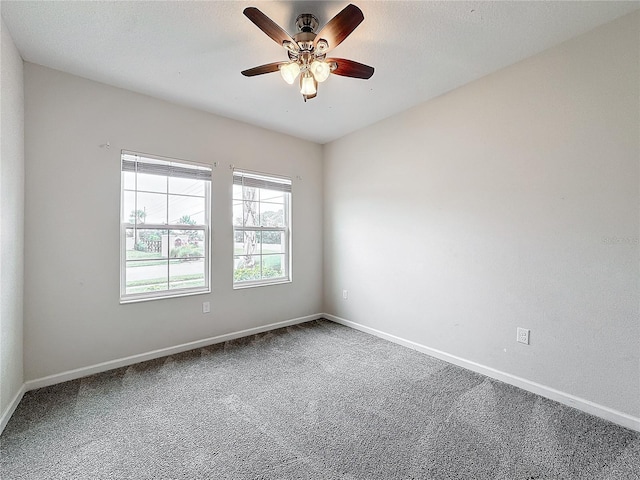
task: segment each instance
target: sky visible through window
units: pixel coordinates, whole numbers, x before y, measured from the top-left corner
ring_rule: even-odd
[[[124,206],[124,212],[134,212],[141,209],[144,213],[144,223],[151,224],[164,224],[178,223],[182,216],[187,215],[198,224],[205,224],[205,213],[202,198],[204,194],[204,181],[145,174],[138,174],[138,194],[136,206],[135,173],[131,172],[124,172]]]

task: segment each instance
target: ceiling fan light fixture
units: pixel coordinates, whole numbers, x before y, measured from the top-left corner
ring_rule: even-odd
[[[300,72],[300,65],[296,62],[289,62],[291,63],[284,64],[280,66],[280,72],[282,77],[288,84],[292,84]]]
[[[324,61],[315,60],[311,63],[310,68],[312,73],[317,82],[323,82],[329,77],[331,70],[330,66]]]
[[[311,97],[316,95],[317,91],[317,82],[313,75],[307,71],[301,77],[300,84],[301,88],[300,92],[303,96],[307,96]]]

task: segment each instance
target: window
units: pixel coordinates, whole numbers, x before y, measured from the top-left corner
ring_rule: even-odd
[[[234,246],[234,287],[256,286],[290,281],[290,207],[291,183],[289,179],[235,170],[233,174],[233,224]]]
[[[209,292],[210,209],[211,167],[160,157],[123,151],[121,157],[122,161],[121,200],[121,303],[183,295]]]

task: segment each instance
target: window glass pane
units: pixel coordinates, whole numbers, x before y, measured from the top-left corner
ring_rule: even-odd
[[[182,230],[183,234],[187,234],[190,243],[200,247],[204,253],[205,231],[201,230]]]
[[[261,226],[272,226],[283,227],[285,223],[284,212],[284,204],[279,204],[260,202],[260,214]]]
[[[144,191],[151,192],[166,193],[167,191],[167,177],[159,175],[154,175],[137,173],[137,191]]]
[[[245,250],[244,245],[244,240],[245,232],[241,231],[238,231],[234,230],[234,255],[241,255],[243,254]]]
[[[260,201],[263,202],[279,203],[282,204],[284,203],[284,197],[285,193],[283,192],[264,189],[261,189],[260,196]]]
[[[256,255],[257,256],[234,256],[234,282],[240,282],[252,280],[259,280],[261,277],[260,256]]]
[[[204,198],[183,196],[169,195],[169,223],[173,224],[198,225],[203,225],[205,222],[205,203]]]
[[[204,244],[204,232],[200,230],[171,230],[169,237],[169,254],[171,258],[175,258],[182,259],[186,261],[194,257],[203,257],[205,253]]]
[[[286,252],[284,242],[285,236],[282,231],[262,231],[261,234],[261,250],[263,254],[278,253],[282,253]]]
[[[261,233],[257,231],[246,231],[234,230],[234,255],[249,255],[259,254],[261,246],[260,243]]]
[[[234,230],[234,255],[237,254],[241,254],[243,250],[243,242],[244,234],[242,231]]]
[[[167,230],[144,229],[139,228],[135,229],[126,229],[126,260],[145,260],[143,263],[150,263],[146,261],[160,258],[167,258],[168,251],[167,246]]]
[[[169,193],[196,196],[205,196],[205,182],[202,180],[189,179],[176,177],[169,177]]]
[[[154,292],[161,291],[166,291],[168,288],[168,277],[167,260],[156,262],[158,264],[148,264],[132,261],[126,261],[126,294],[133,294]]]
[[[236,226],[243,226],[243,202],[240,200],[234,200],[233,203],[233,225]]]
[[[245,199],[243,202],[243,225],[248,227],[253,226],[259,226],[259,204],[257,201],[253,201]]]
[[[283,277],[285,275],[284,266],[284,255],[280,254],[271,254],[269,255],[263,255],[262,260],[262,277],[266,279],[271,278]]]
[[[192,288],[205,286],[205,269],[206,263],[204,258],[190,259],[169,260],[170,289]]]
[[[141,223],[152,224],[167,224],[167,197],[165,194],[147,193],[143,193],[137,192],[137,208],[139,212],[139,220]]]
[[[135,173],[133,172],[122,172],[123,176],[123,188],[126,190],[133,190],[136,188],[135,185]]]
[[[136,195],[135,192],[125,191],[123,194],[123,209],[122,213],[123,215],[122,221],[130,223],[136,223],[135,198]],[[138,224],[142,222],[144,215],[143,211],[138,212],[137,221]]]
[[[242,241],[240,253],[244,255],[249,256],[260,253],[260,243],[261,233],[258,231],[243,231],[242,234]]]
[[[233,186],[232,199],[236,200],[240,200],[243,199],[242,186],[240,185],[236,185],[234,184]]]

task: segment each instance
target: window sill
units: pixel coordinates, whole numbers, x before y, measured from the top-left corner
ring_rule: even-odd
[[[276,280],[267,282],[263,281],[257,282],[245,282],[232,285],[234,290],[239,290],[251,288],[285,284],[292,283],[292,279],[280,279]]]
[[[142,297],[120,298],[120,305],[126,304],[137,303],[151,301],[184,297],[197,295],[208,294],[212,293],[210,288],[206,290],[202,290],[187,292],[177,293],[168,295],[156,296]]]

